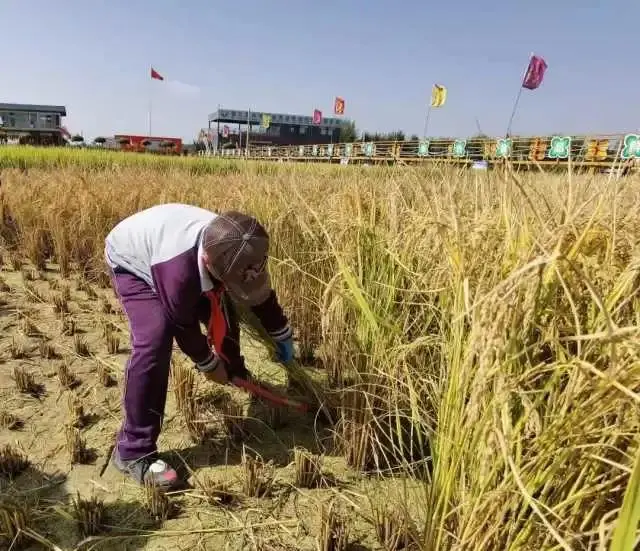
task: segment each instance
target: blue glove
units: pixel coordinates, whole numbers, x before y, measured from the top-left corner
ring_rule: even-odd
[[[276,354],[277,360],[285,364],[290,362],[293,358],[294,351],[293,346],[293,341],[292,337],[291,337],[283,341],[276,341]]]

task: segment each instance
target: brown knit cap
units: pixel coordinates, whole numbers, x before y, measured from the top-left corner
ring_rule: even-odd
[[[267,271],[267,260],[269,245],[269,237],[263,226],[254,217],[235,211],[228,211],[216,216],[204,230],[203,247],[209,258],[209,269],[215,278],[222,282],[232,294],[252,305],[258,304],[266,300],[271,291],[269,275]]]

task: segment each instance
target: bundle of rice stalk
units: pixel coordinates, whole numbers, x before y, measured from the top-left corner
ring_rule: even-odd
[[[293,386],[300,391],[302,396],[310,404],[308,406],[320,409],[330,423],[335,422],[327,405],[327,397],[324,389],[313,380],[307,370],[294,359],[290,362],[284,365],[289,381],[289,387]],[[276,353],[276,346],[274,341],[264,328],[255,314],[245,305],[237,301],[233,301],[233,305],[236,311],[241,325],[247,332],[250,336],[260,342],[270,352],[273,357]]]

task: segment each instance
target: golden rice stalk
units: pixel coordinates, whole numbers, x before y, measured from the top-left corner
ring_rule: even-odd
[[[219,407],[221,414],[222,414],[227,434],[232,440],[238,441],[247,435],[246,419],[244,412],[243,405],[232,397],[230,397],[226,400],[222,401]]]
[[[27,469],[31,464],[27,456],[10,444],[0,447],[0,474],[10,480],[17,476]]]
[[[334,422],[332,413],[327,406],[328,400],[322,387],[313,380],[309,374],[309,371],[301,366],[295,359],[285,366],[288,378],[289,388],[294,388],[301,392],[303,398],[320,408],[323,414],[330,422]],[[233,304],[242,325],[249,335],[260,343],[275,356],[276,348],[274,341],[271,337],[264,329],[256,316],[245,306],[240,303],[234,302]]]
[[[53,359],[59,357],[53,345],[48,341],[44,338],[40,338],[38,345],[38,350],[40,355],[42,359]]]
[[[207,502],[211,505],[217,505],[227,507],[234,505],[239,502],[241,497],[239,493],[233,491],[230,481],[223,480],[211,475],[206,475],[196,479],[196,485],[204,495]]]
[[[11,342],[9,349],[10,355],[12,359],[24,359],[27,355],[27,347],[26,343],[23,339],[17,338],[13,336]]]
[[[410,517],[408,511],[389,507],[385,499],[380,499],[380,501],[372,504],[374,529],[379,543],[385,551],[417,550],[419,543],[419,537],[417,528],[413,521]]]
[[[99,534],[102,530],[102,526],[105,515],[105,506],[104,501],[92,495],[88,500],[81,497],[78,491],[77,496],[72,501],[72,514],[76,522],[81,537],[85,538]]]
[[[34,376],[23,366],[18,365],[13,368],[13,377],[17,388],[21,393],[28,394],[35,396],[40,394],[42,390],[42,386],[35,382]]]
[[[171,374],[173,390],[177,407],[183,417],[185,425],[190,435],[195,442],[203,442],[208,433],[206,424],[200,415],[201,412],[196,399],[196,383],[194,370],[188,364],[181,362],[172,362],[172,367]]]
[[[265,464],[260,458],[252,458],[247,455],[245,447],[243,446],[241,463],[243,475],[242,484],[243,492],[246,496],[255,498],[268,497],[273,489],[275,478],[275,472],[273,464],[271,461]]]
[[[21,270],[21,269],[23,265],[23,260],[21,256],[16,252],[11,252],[10,255],[10,263],[12,270],[16,272]]]
[[[165,492],[153,482],[145,482],[145,505],[148,512],[155,521],[161,523],[169,519],[173,512],[174,508],[170,499]]]
[[[76,332],[76,324],[74,319],[71,314],[68,314],[60,316],[60,331],[61,335],[66,336],[74,336]]]
[[[0,429],[16,430],[20,429],[23,425],[23,423],[17,416],[10,412],[4,410],[0,410]]]
[[[83,428],[87,425],[89,418],[85,412],[84,407],[78,396],[72,392],[68,392],[67,404],[71,426],[79,429]]]
[[[85,464],[90,463],[93,458],[93,452],[87,446],[86,439],[83,437],[78,429],[71,425],[65,425],[65,431],[66,447],[70,460],[71,464]]]
[[[67,361],[66,360],[57,366],[57,374],[58,380],[62,388],[68,389],[73,387],[77,385],[78,381],[75,375],[71,369]]]
[[[295,485],[302,488],[315,488],[319,486],[323,479],[322,470],[323,457],[311,453],[307,450],[297,446],[294,450]]]
[[[42,337],[43,335],[42,331],[34,324],[32,320],[25,315],[21,313],[20,316],[20,328],[23,333],[28,337]]]
[[[7,293],[11,291],[11,286],[8,284],[6,282],[3,278],[0,278],[0,292],[5,293]]]
[[[115,381],[108,366],[101,362],[97,362],[96,368],[97,370],[98,378],[101,384],[105,387],[110,387],[114,385]]]
[[[349,544],[349,529],[346,516],[342,512],[338,512],[337,502],[337,498],[333,498],[329,503],[323,503],[321,511],[321,519],[320,530],[317,540],[317,547],[318,551],[347,551]]]
[[[55,292],[51,294],[51,301],[53,305],[53,309],[55,313],[61,316],[69,313],[69,302],[65,295],[61,292]]]
[[[0,504],[0,542],[6,546],[2,549],[21,549],[28,544],[30,538],[26,535],[31,519],[31,514],[29,509],[26,505],[8,501],[2,501]]]
[[[112,355],[118,354],[120,346],[120,340],[117,334],[111,331],[106,337],[106,341],[108,353]]]
[[[74,351],[80,356],[85,357],[90,356],[90,352],[89,347],[85,338],[78,334],[74,334]]]

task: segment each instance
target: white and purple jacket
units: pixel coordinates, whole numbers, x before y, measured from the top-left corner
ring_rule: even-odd
[[[105,238],[105,253],[106,261],[112,269],[120,269],[132,273],[147,283],[157,294],[165,309],[168,318],[176,329],[175,337],[181,349],[195,362],[204,361],[211,353],[206,337],[201,332],[198,312],[204,293],[213,289],[216,284],[202,262],[201,238],[204,229],[217,215],[211,211],[185,204],[170,203],[155,206],[141,211],[119,222]],[[274,290],[266,301],[251,308],[266,330],[277,342],[291,337],[291,328],[278,302]]]

